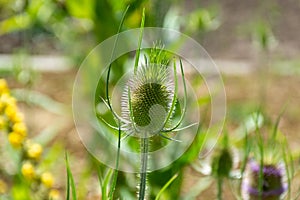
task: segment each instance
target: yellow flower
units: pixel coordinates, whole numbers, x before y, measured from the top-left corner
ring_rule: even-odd
[[[49,200],[56,200],[60,199],[60,192],[59,191],[55,189],[51,189],[49,193]]]
[[[28,147],[27,152],[27,154],[29,158],[35,159],[39,159],[42,153],[43,149],[41,145],[37,143],[32,143],[34,144],[29,143],[27,149]]]
[[[18,111],[16,106],[11,105],[7,105],[9,106],[6,106],[5,111],[6,116],[12,121],[11,119],[13,119],[15,115],[16,115]]]
[[[41,176],[41,181],[43,184],[44,185],[49,188],[51,188],[53,186],[54,180],[54,179],[51,173],[47,172],[44,172]]]
[[[7,187],[6,183],[2,180],[0,178],[0,194],[5,194],[7,191]]]
[[[0,79],[0,94],[7,93],[9,92],[8,85],[7,87],[7,83],[4,79]]]
[[[30,179],[30,180],[34,178],[35,176],[35,170],[33,165],[29,162],[25,162],[22,166],[21,171],[23,175],[26,179]]]
[[[23,136],[24,137],[26,137],[27,133],[27,129],[25,124],[21,122],[17,122],[19,123],[15,123],[12,128],[13,130],[13,132],[17,133]]]
[[[22,144],[24,140],[24,136],[21,135],[15,132],[11,132],[8,136],[8,139],[10,143],[13,147],[17,148],[21,147]]]
[[[17,112],[12,116],[11,116],[10,120],[14,123],[18,123],[23,121],[24,119],[24,117],[22,113],[18,112]]]
[[[1,103],[2,101],[5,105],[6,106],[16,106],[16,99],[10,95],[6,93],[4,94],[2,94],[1,97]]]
[[[9,102],[10,96],[9,94],[0,94],[0,109],[1,113],[3,110],[3,108],[4,110],[7,105],[8,100]]]

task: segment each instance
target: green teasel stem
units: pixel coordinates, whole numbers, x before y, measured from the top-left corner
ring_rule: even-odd
[[[141,138],[140,148],[141,150],[140,154],[141,156],[140,173],[140,177],[139,192],[138,194],[139,200],[143,200],[145,199],[146,191],[146,186],[147,172],[148,156],[148,152],[149,140],[146,133],[141,133],[139,134],[143,134]],[[128,86],[128,92],[129,106],[129,110],[132,110],[130,89]],[[130,112],[130,117],[133,122],[134,118],[132,112]],[[134,123],[133,124],[134,128],[137,132],[137,129]]]
[[[139,200],[143,200],[145,199],[146,191],[146,184],[147,174],[148,156],[149,140],[146,136],[146,134],[145,133],[143,138],[141,138],[141,160],[140,177],[139,194]]]
[[[217,198],[218,200],[222,200],[222,192],[223,178],[222,177],[218,177],[217,180],[217,187],[218,185],[217,190]]]

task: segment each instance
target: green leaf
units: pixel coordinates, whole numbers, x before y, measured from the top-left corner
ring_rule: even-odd
[[[155,200],[159,200],[164,191],[168,188],[171,184],[178,176],[178,174],[175,174],[163,187],[158,193],[155,199]]]
[[[113,169],[109,169],[104,178],[102,188],[102,200],[105,200],[109,198],[107,198],[108,196],[107,192],[108,186],[109,184],[113,174]]]
[[[145,18],[145,9],[144,7],[143,12],[142,19],[140,27],[140,34],[138,44],[138,48],[136,54],[135,62],[134,67],[134,74],[136,74],[138,66],[139,59],[141,46],[143,35],[144,28]]]
[[[76,189],[74,179],[70,168],[68,155],[66,151],[66,153],[65,156],[67,172],[67,189],[66,200],[70,200],[70,189],[72,192],[72,198],[73,200],[77,200],[76,191]]]

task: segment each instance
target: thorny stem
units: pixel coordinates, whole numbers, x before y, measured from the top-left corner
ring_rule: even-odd
[[[146,134],[145,133],[143,138],[141,138],[141,162],[140,177],[139,194],[139,200],[144,200],[145,198],[146,190],[146,186],[147,170],[148,158],[148,154],[149,140],[146,136]]]

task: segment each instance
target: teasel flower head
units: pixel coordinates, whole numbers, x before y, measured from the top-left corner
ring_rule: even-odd
[[[243,181],[242,188],[242,193],[245,200],[252,200],[261,198],[263,200],[277,200],[281,199],[288,187],[285,179],[285,169],[284,164],[264,164],[261,168],[260,164],[253,160],[250,160],[247,167],[246,175]],[[260,182],[259,178],[260,170],[262,173],[262,188],[260,192],[259,183]]]
[[[231,177],[231,174],[237,162],[237,158],[235,154],[234,149],[229,147],[229,143],[228,136],[227,132],[225,132],[222,138],[221,142],[220,147],[216,148],[214,151],[212,155],[211,162],[211,173],[214,177],[219,178],[227,178]]]
[[[123,93],[121,105],[122,107],[122,117],[128,122],[123,125],[128,134],[137,134],[140,138],[143,134],[147,134],[144,136],[149,136],[159,132],[165,126],[167,117],[170,110],[174,93],[174,85],[167,65],[168,61],[162,60],[158,61],[162,63],[147,63],[139,68],[136,74],[128,82]],[[156,57],[150,55],[150,61],[157,62],[159,57],[156,51]]]

